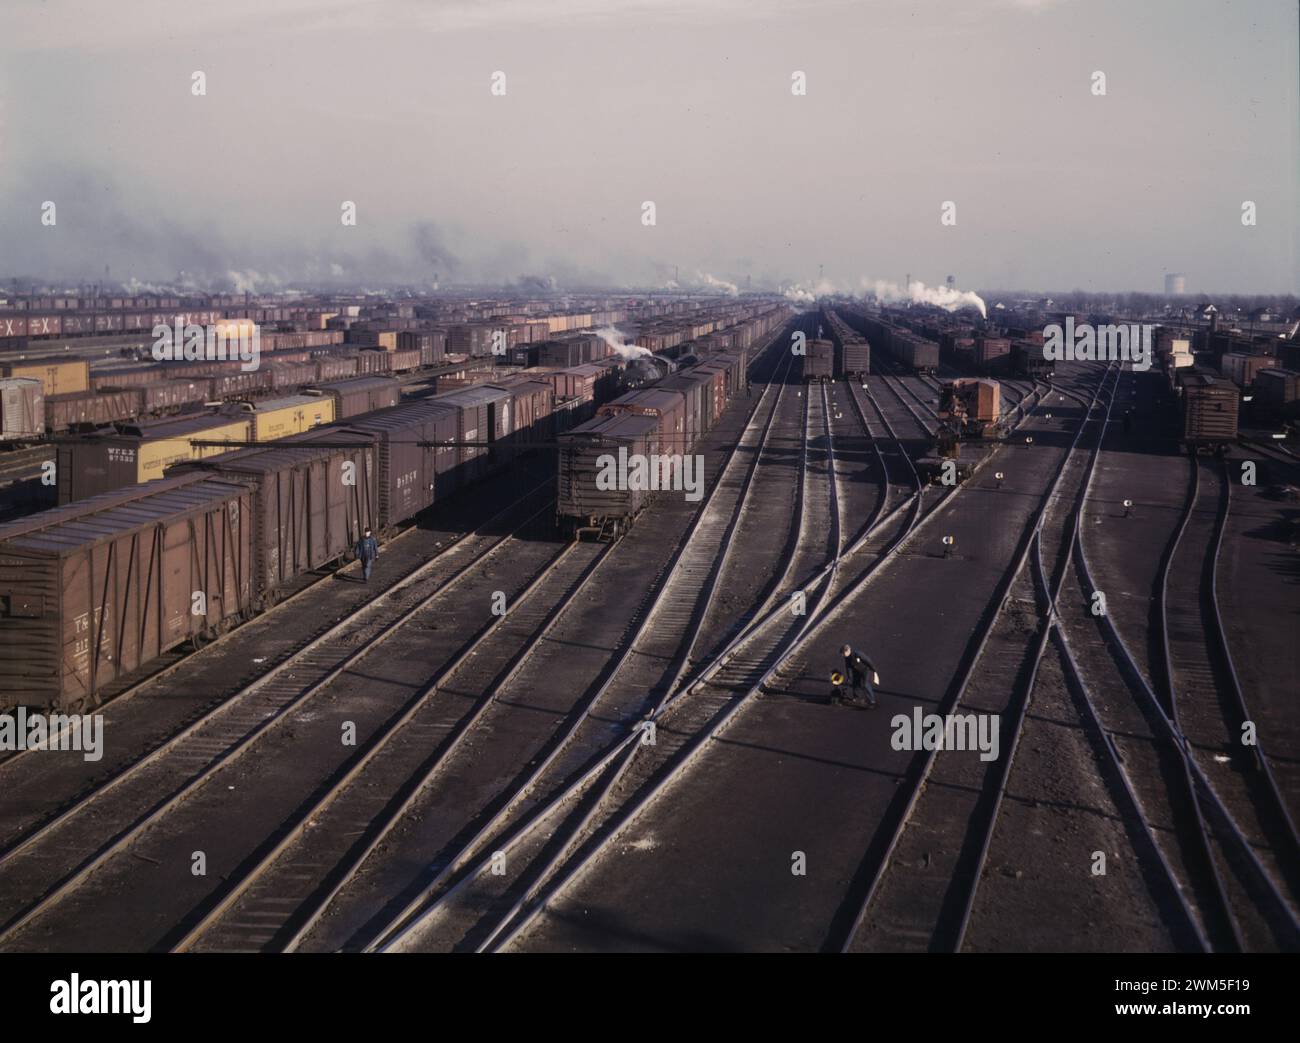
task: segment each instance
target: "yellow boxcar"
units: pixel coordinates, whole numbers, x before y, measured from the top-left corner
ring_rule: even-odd
[[[41,380],[45,396],[89,391],[88,361],[84,360],[46,358],[0,363],[0,376],[27,377]]]
[[[191,446],[191,440],[246,441],[250,438],[251,418],[209,417],[200,419],[188,419],[151,428],[138,446],[137,455],[138,483],[163,478],[166,467],[184,460],[201,459],[233,450],[227,447],[207,446]]]
[[[253,433],[252,438],[256,441],[269,441],[303,432],[334,420],[334,400],[328,397],[295,396],[259,404],[252,412]]]

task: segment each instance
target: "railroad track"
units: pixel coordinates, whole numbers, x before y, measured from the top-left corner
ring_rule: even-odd
[[[579,555],[581,572],[513,655],[509,667],[483,688],[476,710],[455,725],[435,720],[416,729],[444,736],[434,757],[415,773],[375,765],[393,749],[392,759],[401,759],[400,745],[411,746],[411,734],[435,689],[444,688],[483,651],[490,630],[474,640],[429,683],[427,693],[381,736],[359,764],[325,794],[301,821],[314,823],[311,833],[300,827],[269,851],[229,894],[177,943],[177,949],[265,947],[278,944],[289,951],[304,946],[336,897],[353,881],[425,790],[446,767],[455,751],[473,735],[473,728],[486,718],[494,695],[509,686],[567,610],[587,588],[612,545],[579,544],[566,549],[564,556]],[[749,445],[743,437],[738,448],[756,449],[751,459],[732,449],[707,501],[671,570],[668,583],[655,606],[666,606],[665,617],[656,616],[653,608],[642,629],[647,634],[659,634],[683,590],[702,574],[707,585],[716,572],[708,567],[710,553],[718,551],[738,515],[772,425],[784,385],[778,384],[771,411],[763,427],[748,426]],[[277,935],[266,927],[284,905],[286,887],[307,895],[297,899],[299,912]],[[338,835],[365,838],[364,846],[350,856]],[[337,800],[341,809],[330,816],[339,823],[326,829],[319,824]],[[404,797],[398,806],[385,809],[385,801],[395,789]],[[321,866],[342,867],[325,882],[319,881]],[[354,785],[363,766],[369,788]],[[376,775],[397,781],[374,787]],[[579,720],[589,715],[596,699],[590,701]],[[415,751],[433,744],[415,742]]]
[[[1295,828],[1262,746],[1243,744],[1243,728],[1252,720],[1227,642],[1217,596],[1218,560],[1230,505],[1230,480],[1225,459],[1189,455],[1190,487],[1185,509],[1162,571],[1160,605],[1163,708],[1207,781],[1229,809],[1271,879],[1278,883],[1278,897],[1294,908],[1300,859]],[[1261,937],[1258,923],[1253,933],[1257,940]]]
[[[835,616],[835,610],[842,605],[868,581],[872,573],[902,547],[908,537],[921,528],[915,513],[886,549],[851,585],[841,584],[838,593],[831,594],[846,558],[867,546],[875,531],[869,530],[850,547],[844,548],[826,564],[813,582],[827,584],[827,592],[786,642],[757,681],[737,694],[734,681],[730,703],[707,720],[707,728],[677,727],[688,734],[674,757],[656,771],[647,774],[634,803],[625,803],[625,811],[600,834],[593,837],[575,860],[559,871],[551,883],[538,893],[531,906],[514,908],[497,921],[482,948],[501,948],[517,941],[555,897],[575,882],[640,814],[671,785],[684,776],[697,759],[752,700],[775,680],[782,666],[798,648]],[[658,720],[669,721],[668,714],[678,706],[686,706],[694,721],[702,715],[694,711],[699,704],[687,697],[727,663],[727,657],[750,636],[744,633],[718,657],[713,664],[666,703]],[[917,478],[915,495],[880,519],[877,529],[902,512],[908,503],[919,504],[924,493]],[[393,948],[411,943],[410,931],[392,938]],[[748,633],[755,633],[771,622],[771,616]],[[882,409],[879,415],[888,428],[888,421]],[[954,493],[948,493],[939,502],[946,502]]]
[[[206,660],[225,651],[229,647],[218,640],[191,647],[184,646],[161,657],[148,672],[96,702],[95,706],[121,711],[131,699],[148,692],[158,683],[188,665]],[[247,635],[248,629],[275,625],[284,615],[300,606],[320,584],[335,576],[360,572],[360,563],[352,562],[338,569],[322,572],[260,614],[241,623],[237,629]],[[499,523],[531,496],[554,484],[549,480],[533,487],[485,521],[453,538],[438,548],[433,557],[424,559],[390,584],[387,590],[396,590],[423,574],[432,562],[451,552],[480,529],[489,529]],[[19,760],[27,764],[38,751],[28,749],[9,752],[0,757],[0,782]],[[386,552],[417,530],[417,526],[409,526],[387,541],[384,546]],[[234,686],[215,695],[208,708],[214,708],[237,692],[240,687]],[[6,839],[0,847],[0,862],[13,843],[21,837]],[[202,717],[181,722],[181,730],[202,721]],[[305,638],[307,642],[317,640],[323,628]],[[283,655],[290,657],[298,653],[296,648],[288,648]],[[126,762],[119,770],[128,770],[133,762]],[[267,668],[272,669],[281,664],[281,660]]]
[[[828,587],[822,584],[808,592],[809,613],[803,617],[785,609],[784,589],[773,593],[770,612],[747,630],[685,688],[666,691],[648,720],[655,724],[654,743],[629,742],[598,780],[598,792],[560,846],[552,845],[545,862],[524,891],[503,913],[492,912],[492,924],[474,941],[479,952],[506,945],[532,922],[552,895],[568,883],[600,852],[619,829],[688,763],[712,728],[715,734],[772,671],[785,645],[805,626]],[[800,571],[796,561],[823,557],[833,577],[843,546],[840,491],[834,463],[829,395],[825,383],[808,389],[805,419],[803,486],[825,485],[825,497],[804,491],[795,549],[781,581],[784,588]],[[420,921],[416,921],[391,938],[388,948],[405,948],[419,937]],[[626,809],[629,799],[640,797],[630,814]],[[820,456],[820,468],[811,459]]]
[[[529,654],[547,637],[559,615],[586,590],[613,544],[572,543],[543,565],[508,602],[505,611],[484,623],[451,659],[446,660],[401,712],[370,737],[356,759],[314,802],[282,830],[278,842],[236,878],[226,877],[224,894],[171,947],[172,951],[208,950],[293,949],[319,921],[332,899],[401,822],[404,814],[483,721],[498,690],[510,683]],[[448,692],[463,674],[502,660],[491,655],[493,638],[510,622],[526,630],[523,643],[482,690],[468,712]],[[558,598],[549,609],[539,592],[552,587]],[[403,799],[395,806],[394,792]]]
[[[679,676],[695,647],[690,633],[698,632],[672,603],[684,600],[695,605],[691,617],[702,619],[709,603],[704,591],[711,590],[728,559],[731,545],[724,537],[737,526],[753,476],[775,424],[785,382],[764,389],[779,388],[761,429],[751,424],[742,439],[751,438],[745,454],[732,452],[727,464],[736,471],[730,479],[725,471],[675,551],[668,582],[661,586],[623,649],[566,733],[492,817],[457,852],[446,859],[431,880],[374,937],[367,948],[378,948],[417,919],[424,921],[445,912],[485,875],[490,859],[480,857],[491,837],[497,855],[512,851],[520,841],[530,839],[540,819],[537,815],[518,824],[519,812],[536,805],[548,810],[568,803],[569,797],[599,777],[605,765],[643,737],[642,724],[653,716],[656,687],[649,687],[651,702],[647,705],[644,679],[639,691],[623,691],[620,703],[632,704],[633,709],[602,710],[602,721],[591,716],[592,707],[609,694],[620,695],[620,675],[626,671],[639,647],[650,653],[645,659],[669,664],[668,678]],[[583,764],[595,756],[598,764],[578,773],[577,780],[566,785],[567,774],[558,756],[572,745],[566,760],[572,764],[575,751],[583,754]],[[676,645],[670,650],[656,633],[655,622],[675,610],[678,621],[667,636],[676,635]],[[795,493],[791,518],[801,516],[802,492]],[[593,724],[582,737],[578,733],[589,716]],[[546,794],[532,797],[533,791],[549,784]],[[736,476],[746,474],[743,485],[737,485]],[[444,884],[452,885],[430,902]],[[478,865],[463,872],[477,857]]]
[[[0,930],[1,945],[36,917],[47,912],[208,782],[278,729],[364,656],[371,653],[400,629],[401,625],[449,591],[511,544],[511,537],[548,509],[551,500],[544,498],[543,506],[502,534],[470,534],[378,596],[358,608],[143,757],[113,775],[63,811],[17,839],[0,852],[0,881],[4,881],[4,923]],[[39,891],[40,883],[52,879],[56,882]]]
[[[958,949],[997,816],[1009,769],[1049,631],[1036,617],[1027,621],[1024,603],[1034,604],[1034,590],[1025,568],[1032,549],[1039,546],[1052,511],[1066,500],[1057,491],[1073,466],[1076,483],[1084,461],[1074,451],[1088,424],[1090,410],[1086,405],[1075,435],[1029,523],[1018,552],[991,596],[981,631],[963,657],[949,692],[935,712],[941,715],[960,713],[998,714],[1000,724],[1010,716],[1013,725],[1009,741],[1003,735],[999,760],[986,763],[970,751],[929,750],[909,772],[908,793],[879,857],[865,875],[864,893],[838,946],[842,950],[917,947],[935,950]],[[947,834],[957,836],[936,853],[924,838]],[[927,872],[917,874],[912,867],[924,860]]]
[[[1109,747],[1114,747],[1143,816],[1151,825],[1163,868],[1176,882],[1176,892],[1199,948],[1209,951],[1272,947],[1295,948],[1300,944],[1300,928],[1278,880],[1266,867],[1238,821],[1213,788],[1171,712],[1173,706],[1149,683],[1110,610],[1094,616],[1087,609],[1098,590],[1084,542],[1086,503],[1078,514],[1071,544],[1078,583],[1076,595],[1064,597],[1059,607],[1057,635],[1073,686],[1084,696]],[[1166,576],[1176,541],[1160,573]]]

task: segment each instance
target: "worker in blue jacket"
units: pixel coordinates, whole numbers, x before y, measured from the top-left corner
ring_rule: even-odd
[[[370,528],[365,528],[363,537],[357,543],[355,549],[356,557],[362,562],[363,582],[368,583],[374,562],[379,552],[378,542],[373,536]]]

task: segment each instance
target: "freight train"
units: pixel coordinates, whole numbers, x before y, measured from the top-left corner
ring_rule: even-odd
[[[125,486],[160,479],[166,468],[181,461],[204,458],[226,451],[222,447],[194,445],[195,441],[268,442],[333,422],[396,406],[401,398],[401,384],[390,377],[364,377],[316,386],[299,396],[228,404],[217,411],[206,411],[155,421],[119,422],[110,429],[59,438],[55,444],[57,455],[57,502],[62,505]]]
[[[1240,392],[1233,382],[1187,367],[1178,371],[1178,388],[1183,400],[1184,418],[1183,442],[1192,453],[1206,451],[1222,453],[1237,440]]]
[[[247,371],[234,364],[210,361],[180,361],[150,364],[124,364],[91,369],[84,359],[40,359],[0,364],[0,384],[8,393],[0,397],[0,427],[5,445],[31,444],[46,434],[89,431],[136,419],[166,417],[198,410],[208,404],[278,396],[354,377],[373,377],[409,372],[433,362],[434,345],[393,351],[346,348],[332,348],[264,353],[259,368]],[[22,378],[33,378],[41,382],[38,389]]]
[[[559,437],[557,476],[557,517],[562,532],[569,537],[612,540],[627,532],[656,494],[671,488],[682,489],[686,478],[703,483],[702,469],[696,470],[692,453],[725,410],[729,398],[748,389],[748,352],[742,349],[708,357],[704,362],[670,375],[650,387],[631,391],[600,407],[596,417]]]
[[[835,356],[832,368],[832,375],[842,375],[851,379],[860,379],[870,374],[870,344],[866,339],[848,325],[834,309],[824,306],[820,311],[834,346]]]
[[[246,448],[172,465],[161,480],[121,488],[0,526],[0,691],[6,704],[78,707],[92,705],[107,686],[185,642],[200,644],[272,605],[305,573],[345,562],[366,526],[385,537],[420,512],[507,463],[514,453],[553,439],[554,426],[579,423],[583,402],[557,401],[551,380],[513,377],[317,427],[262,448]]]
[[[0,526],[0,704],[83,708],[95,705],[110,686],[121,684],[171,649],[204,643],[276,603],[308,573],[347,561],[366,526],[382,538],[459,490],[508,465],[515,456],[582,424],[606,398],[618,393],[618,359],[569,370],[518,375],[319,426],[270,444],[174,463],[160,480],[133,484]],[[739,384],[727,359],[712,359],[695,369],[711,376],[711,395],[698,391],[694,399],[709,425]],[[771,316],[762,316],[749,331],[770,341]]]

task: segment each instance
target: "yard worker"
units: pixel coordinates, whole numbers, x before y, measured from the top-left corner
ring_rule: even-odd
[[[840,649],[844,659],[844,671],[850,679],[854,700],[858,698],[859,688],[865,688],[868,705],[875,709],[877,704],[874,685],[879,683],[878,675],[874,666],[866,656],[846,644]]]
[[[368,583],[374,561],[379,553],[378,543],[372,534],[371,529],[367,527],[364,531],[364,536],[356,543],[355,554],[362,564],[363,582]]]

